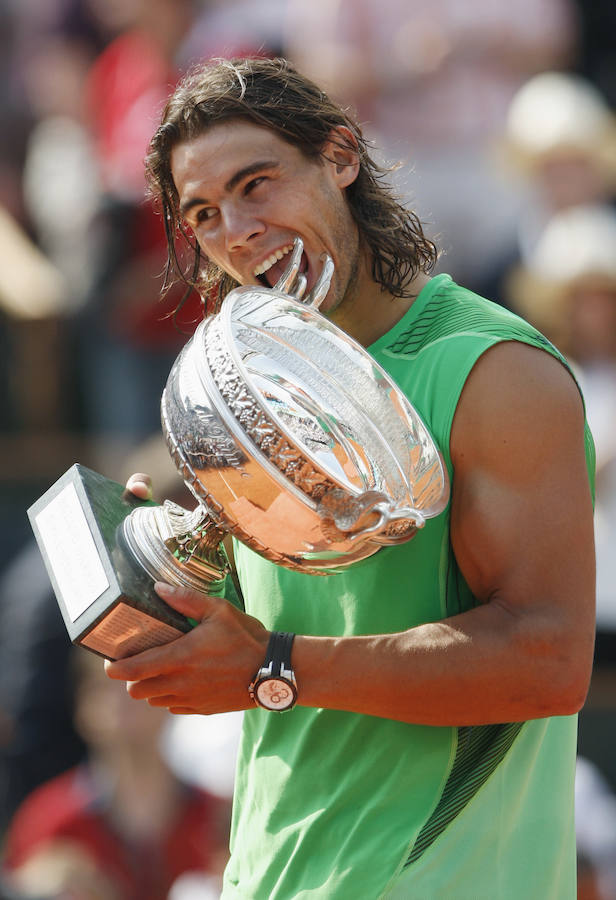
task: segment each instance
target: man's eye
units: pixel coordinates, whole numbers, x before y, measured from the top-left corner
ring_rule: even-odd
[[[196,220],[198,224],[208,221],[214,217],[216,210],[213,208],[202,207],[196,215]]]
[[[257,187],[266,180],[266,176],[259,176],[253,179],[252,179],[246,184],[245,189],[246,194],[250,193],[255,187]]]

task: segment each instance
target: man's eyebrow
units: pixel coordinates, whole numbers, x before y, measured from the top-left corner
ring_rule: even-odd
[[[250,164],[235,173],[226,183],[224,187],[227,192],[231,191],[239,183],[245,178],[265,169],[270,169],[279,165],[278,160],[261,160]]]
[[[242,180],[261,171],[279,166],[278,160],[268,160],[266,159],[253,162],[234,173],[224,186],[224,190],[228,192],[232,191]],[[208,205],[208,201],[200,197],[195,197],[186,201],[180,207],[180,212],[184,217],[194,206],[204,206]]]

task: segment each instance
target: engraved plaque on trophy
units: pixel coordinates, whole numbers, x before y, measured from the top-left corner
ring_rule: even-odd
[[[172,640],[191,629],[193,623],[165,603],[153,590],[155,579],[190,586],[216,594],[222,593],[227,567],[226,559],[219,545],[221,534],[205,522],[202,507],[192,514],[169,502],[163,506],[137,499],[117,483],[79,464],[75,464],[27,511],[70,637],[73,642],[110,659],[118,659]]]

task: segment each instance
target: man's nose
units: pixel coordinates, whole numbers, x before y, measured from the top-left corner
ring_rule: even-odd
[[[225,233],[225,239],[228,251],[232,251],[246,246],[253,238],[258,236],[264,232],[265,228],[264,224],[258,219],[252,211],[239,209],[236,207],[230,207],[222,211]]]

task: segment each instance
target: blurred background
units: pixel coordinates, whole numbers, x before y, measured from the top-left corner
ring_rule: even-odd
[[[577,813],[580,899],[616,899],[616,530],[616,52],[616,5],[605,0],[430,0],[78,0],[0,0],[0,619],[0,829],[6,897],[143,898],[170,897],[174,900],[215,897],[225,857],[238,717],[169,721],[149,708],[136,716],[78,653],[72,652],[27,521],[26,508],[76,460],[121,483],[135,469],[153,473],[159,498],[182,493],[160,436],[159,400],[170,366],[201,315],[196,297],[181,311],[179,331],[169,317],[179,295],[160,298],[165,252],[162,225],[144,198],[143,156],[166,97],[183,71],[200,59],[240,55],[285,55],[355,111],[384,164],[400,163],[391,176],[403,198],[417,211],[441,249],[439,270],[537,324],[568,356],[583,387],[598,454],[597,514],[598,618],[595,666],[589,699],[580,717]],[[85,710],[83,684],[97,700],[97,722]],[[133,798],[148,794],[149,804],[140,815]]]

